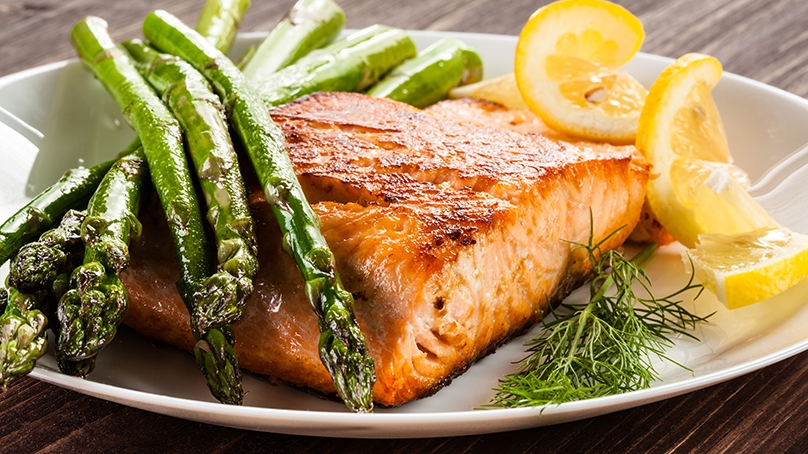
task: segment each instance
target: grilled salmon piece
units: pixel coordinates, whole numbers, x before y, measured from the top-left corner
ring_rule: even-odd
[[[539,118],[528,109],[509,109],[499,104],[484,100],[469,98],[462,99],[442,101],[425,109],[426,112],[468,122],[501,127],[527,134],[538,134],[553,140],[570,143],[580,148],[597,152],[612,152],[621,150],[632,152],[639,161],[645,160],[634,146],[616,146],[604,143],[597,143],[573,137],[551,129]],[[645,202],[643,206],[640,220],[628,239],[640,243],[655,242],[661,246],[674,242],[674,238],[657,220],[649,204]]]
[[[354,294],[356,315],[376,364],[377,381],[373,391],[375,402],[392,407],[433,393],[501,343],[539,321],[551,303],[560,300],[585,281],[592,271],[581,249],[573,252],[570,242],[587,242],[592,215],[595,242],[624,226],[604,246],[617,249],[639,219],[647,177],[647,166],[634,160],[630,151],[593,152],[535,135],[527,135],[496,127],[474,125],[427,113],[398,102],[347,93],[319,93],[272,110],[272,116],[285,134],[295,170],[321,222],[322,232],[333,251],[345,288]],[[233,326],[242,367],[328,394],[334,393],[330,377],[317,356],[318,324],[305,298],[303,280],[292,259],[283,253],[279,229],[261,193],[253,187],[250,205],[257,224],[261,270],[243,318]],[[144,215],[142,242],[132,247],[130,268],[122,275],[132,300],[125,322],[147,336],[189,349],[194,345],[188,326],[188,315],[174,287],[177,274],[165,224],[157,211]]]

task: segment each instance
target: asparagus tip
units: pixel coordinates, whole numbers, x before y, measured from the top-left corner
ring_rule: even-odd
[[[371,413],[373,409],[372,389],[376,379],[373,359],[365,349],[356,347],[364,346],[364,342],[352,342],[351,349],[338,339],[329,331],[324,331],[321,336],[320,345],[320,354],[322,362],[327,368],[332,376],[336,390],[350,410],[357,413]]]
[[[238,278],[222,270],[206,279],[198,291],[194,293],[194,307],[192,315],[192,326],[197,334],[204,333],[211,329],[216,329],[235,322],[240,317],[247,300],[253,289],[252,281],[246,277]]]
[[[62,373],[73,376],[84,378],[94,370],[96,356],[89,357],[79,360],[71,360],[62,356],[62,355],[57,354],[57,359],[59,368]]]
[[[241,405],[243,401],[242,377],[236,354],[231,344],[228,340],[223,330],[211,329],[198,341],[194,348],[194,352],[197,363],[206,378],[208,386],[213,396],[223,403],[233,405]]]
[[[9,382],[14,379],[25,375],[33,369],[37,360],[47,352],[47,338],[42,335],[47,325],[47,318],[39,310],[29,310],[23,315],[18,310],[7,311],[0,318],[0,387],[4,390]]]
[[[98,354],[115,336],[118,324],[122,321],[128,304],[126,291],[117,275],[107,275],[104,266],[97,262],[91,262],[81,266],[74,271],[71,284],[73,288],[65,293],[59,301],[57,313],[61,328],[57,343],[57,353],[68,361],[79,361]]]
[[[8,279],[8,284],[23,293],[31,293],[49,285],[56,277],[64,267],[67,260],[67,254],[59,248],[46,245],[40,242],[24,245],[12,262]]]

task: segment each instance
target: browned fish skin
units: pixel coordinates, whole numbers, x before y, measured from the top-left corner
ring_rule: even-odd
[[[273,110],[272,115],[288,139],[290,155],[309,198],[321,220],[323,233],[336,257],[346,288],[355,294],[357,319],[368,339],[378,375],[373,398],[381,405],[397,405],[430,394],[487,350],[539,320],[549,301],[561,299],[589,273],[588,262],[565,241],[585,242],[590,235],[590,208],[593,214],[596,241],[622,226],[627,226],[608,242],[608,248],[619,247],[640,217],[648,168],[633,161],[631,152],[620,150],[595,153],[540,137],[497,128],[469,124],[426,113],[400,103],[348,93],[322,93]],[[258,230],[261,270],[243,319],[234,326],[242,367],[327,393],[334,393],[330,378],[317,357],[317,325],[303,294],[303,282],[292,260],[282,252],[280,234],[258,190],[251,200]],[[132,248],[132,265],[123,277],[132,299],[126,323],[150,337],[187,348],[192,346],[185,309],[173,286],[176,273],[159,220],[145,218],[142,244]]]

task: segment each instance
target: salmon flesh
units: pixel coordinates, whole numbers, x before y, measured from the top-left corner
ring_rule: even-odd
[[[367,338],[378,376],[373,392],[375,403],[392,407],[434,393],[478,359],[539,321],[549,308],[587,280],[592,271],[583,250],[574,251],[571,242],[599,241],[619,229],[604,245],[608,250],[620,246],[640,219],[649,167],[628,149],[595,150],[487,124],[484,119],[473,123],[391,101],[349,93],[318,93],[270,111],[284,133],[296,173],[321,222],[322,231],[335,256],[345,288],[354,295],[357,320]],[[318,358],[318,322],[305,297],[303,277],[283,248],[279,228],[260,190],[254,187],[249,197],[258,232],[260,273],[242,319],[233,325],[242,368],[327,394],[335,394],[330,376]],[[165,221],[156,203],[142,210],[143,236],[131,249],[131,266],[122,276],[132,298],[125,323],[151,338],[189,350],[195,345],[189,327],[189,316],[174,285],[179,276]]]

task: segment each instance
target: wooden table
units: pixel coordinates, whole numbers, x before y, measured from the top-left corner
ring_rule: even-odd
[[[133,452],[138,451],[233,452],[503,452],[563,451],[568,452],[808,452],[808,352],[747,375],[697,392],[613,414],[555,426],[506,433],[450,438],[400,440],[360,440],[319,438],[260,433],[201,424],[142,411],[78,394],[28,378],[17,381],[0,398],[0,452],[50,451],[55,452]],[[712,54],[722,60],[726,70],[761,81],[802,96],[808,95],[808,7],[804,0],[627,0],[619,1],[642,19],[647,35],[642,51],[675,57],[692,50]],[[89,13],[106,18],[116,39],[139,35],[140,20],[149,10],[160,7],[172,12],[192,24],[204,0],[145,1],[61,0],[0,0],[0,76],[75,56],[67,38],[71,24]],[[352,29],[382,23],[403,28],[517,34],[528,16],[547,0],[430,0],[412,1],[340,0]],[[243,31],[269,30],[292,5],[293,0],[256,1],[242,27]]]

